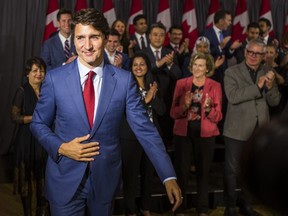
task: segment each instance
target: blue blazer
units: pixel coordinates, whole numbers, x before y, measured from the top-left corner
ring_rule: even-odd
[[[93,191],[96,195],[97,202],[102,203],[112,202],[113,198],[117,191],[121,178],[121,156],[119,140],[120,134],[120,122],[125,111],[127,120],[130,126],[149,157],[162,181],[167,178],[175,176],[173,166],[155,126],[149,120],[145,109],[141,103],[140,96],[137,90],[137,85],[131,73],[122,69],[117,68],[109,64],[104,64],[101,94],[99,97],[99,104],[92,129],[90,130],[83,99],[77,60],[72,61],[74,62],[48,72],[46,76],[41,89],[40,98],[35,109],[32,122],[30,128],[34,136],[38,139],[49,155],[47,163],[46,174],[46,195],[50,203],[56,203],[62,205],[68,203],[73,197],[81,181],[87,166],[87,162],[79,162],[64,156],[58,156],[58,149],[63,142],[68,142],[77,137],[90,134],[90,141],[96,141],[100,143],[100,155],[95,156],[95,161],[90,163],[91,176]],[[54,124],[53,130],[50,128]]]
[[[130,71],[130,59],[128,55],[122,52],[116,51],[116,54],[118,54],[122,55],[122,67],[120,68]],[[104,50],[104,58],[105,62],[110,64],[110,62],[108,58],[107,54]]]
[[[60,39],[59,35],[58,34],[54,36],[45,41],[42,47],[41,53],[41,57],[45,62],[47,66],[47,70],[50,70],[63,65],[64,62],[66,62],[66,59],[63,46]],[[71,40],[70,55],[71,58],[73,52],[76,56],[76,53],[75,47],[73,41],[73,40]]]

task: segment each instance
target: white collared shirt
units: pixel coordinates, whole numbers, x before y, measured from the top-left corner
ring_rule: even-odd
[[[63,51],[65,48],[65,41],[68,40],[70,49],[71,47],[71,35],[67,38],[66,38],[59,32],[58,34],[63,47]]]
[[[222,30],[218,28],[214,25],[213,24],[213,28],[217,36],[219,43],[220,41],[220,33],[221,31],[224,32]]]
[[[116,52],[115,50],[114,52],[111,56],[110,54],[106,48],[104,49],[107,55],[108,59],[110,63],[110,64],[114,65],[115,58]]]
[[[102,63],[100,65],[93,69],[90,69],[84,65],[79,61],[79,58],[77,58],[77,62],[79,71],[81,87],[82,87],[82,93],[84,89],[85,80],[86,81],[88,77],[88,73],[93,70],[96,74],[93,79],[94,90],[95,94],[95,102],[94,117],[94,121],[96,116],[98,106],[98,102],[100,97],[101,91],[102,81],[103,75],[103,71],[104,61],[102,61]]]
[[[140,35],[139,33],[135,32],[135,35],[142,50],[142,48],[141,45],[142,47],[141,42],[141,37],[143,37],[144,42],[146,47],[147,47],[147,43],[146,34]]]
[[[159,52],[159,56],[161,60],[161,53],[162,47],[161,47],[158,49],[154,48],[150,43],[150,47],[156,59],[156,55],[155,51],[158,50]]]

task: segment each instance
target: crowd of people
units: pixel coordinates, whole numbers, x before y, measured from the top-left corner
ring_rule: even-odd
[[[140,212],[145,216],[151,216],[151,181],[155,170],[164,184],[175,215],[184,216],[187,209],[186,193],[189,175],[192,167],[195,171],[197,186],[197,199],[196,208],[198,216],[208,216],[209,212],[208,194],[209,174],[213,158],[216,138],[221,137],[225,145],[224,188],[225,216],[234,216],[239,215],[236,206],[239,205],[239,214],[250,216],[259,215],[252,207],[249,192],[241,183],[241,165],[243,161],[242,153],[247,142],[256,134],[258,129],[269,123],[270,118],[276,118],[281,114],[287,112],[288,84],[288,33],[284,34],[282,42],[269,36],[271,24],[268,19],[262,18],[257,22],[250,22],[246,31],[247,38],[243,41],[232,40],[228,30],[232,22],[232,16],[228,11],[220,10],[215,13],[213,26],[203,31],[196,41],[191,51],[189,38],[183,38],[182,26],[172,26],[169,30],[161,23],[154,23],[148,26],[146,17],[142,14],[135,16],[133,23],[135,32],[132,36],[128,34],[127,24],[122,20],[117,20],[109,27],[103,14],[94,9],[79,10],[74,16],[70,10],[60,9],[57,15],[59,30],[43,43],[41,56],[29,58],[25,67],[27,82],[17,90],[12,107],[12,120],[19,125],[16,142],[15,175],[15,192],[21,195],[25,216],[32,215],[31,207],[33,190],[33,182],[37,181],[37,216],[44,215],[64,216],[71,215],[111,215],[113,211],[113,199],[121,188],[124,195],[125,215],[135,216]],[[136,201],[139,173],[141,177],[141,201],[139,206]],[[167,153],[167,149],[174,149],[173,162]],[[235,191],[238,187],[242,188],[239,198]],[[169,41],[168,45],[164,43],[167,34]],[[46,192],[44,197],[44,174]]]

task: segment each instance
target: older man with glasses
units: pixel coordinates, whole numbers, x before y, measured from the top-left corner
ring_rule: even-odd
[[[228,104],[223,133],[225,144],[225,163],[224,186],[225,201],[226,203],[225,216],[233,216],[238,215],[236,211],[236,190],[239,171],[239,166],[241,159],[241,154],[243,146],[257,128],[265,124],[269,121],[269,110],[268,105],[273,106],[277,105],[280,100],[280,96],[275,79],[275,73],[271,70],[264,70],[262,63],[266,52],[266,46],[261,39],[254,39],[249,41],[244,52],[245,60],[241,63],[229,68],[225,71],[224,82],[224,89],[228,100]],[[249,216],[260,215],[252,209],[252,208],[244,190],[240,193],[239,212],[240,214]]]

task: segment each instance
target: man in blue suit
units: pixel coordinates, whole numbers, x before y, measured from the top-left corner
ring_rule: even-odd
[[[72,40],[71,39],[71,29],[72,13],[70,10],[64,9],[60,9],[58,13],[57,14],[57,19],[59,28],[59,32],[54,35],[46,41],[44,43],[42,47],[41,53],[41,57],[45,62],[47,66],[47,70],[51,70],[52,69],[69,63],[73,61],[76,57],[76,52],[74,44]],[[66,47],[67,47],[67,51],[65,51],[65,43],[67,44]]]
[[[107,40],[105,47],[104,58],[105,62],[109,63],[117,67],[122,68],[126,70],[129,70],[130,64],[130,59],[128,55],[122,52],[117,51],[117,49],[120,45],[120,34],[117,30],[113,29],[110,29],[110,31],[108,35]]]
[[[225,58],[225,62],[216,70],[213,78],[217,81],[223,84],[224,72],[227,68],[228,67],[227,63],[227,59],[232,57],[235,49],[237,49],[241,44],[238,39],[233,42],[231,41],[231,37],[228,31],[229,28],[232,22],[232,17],[230,12],[224,10],[220,10],[215,13],[214,18],[214,22],[213,26],[205,30],[202,34],[202,36],[204,36],[209,39],[210,43],[210,53],[216,60],[219,56]]]
[[[109,31],[109,27],[106,19],[103,14],[92,8],[79,11],[75,16],[72,23],[74,31],[74,42],[78,56],[77,60],[48,72],[42,86],[40,98],[36,107],[30,129],[49,154],[46,171],[46,196],[49,201],[52,216],[81,216],[85,215],[98,216],[107,216],[112,215],[112,203],[120,183],[121,177],[121,154],[119,140],[120,124],[122,116],[126,113],[128,123],[139,140],[165,186],[170,201],[173,206],[173,212],[181,203],[181,192],[176,181],[175,173],[171,162],[156,128],[150,121],[144,108],[141,104],[140,96],[137,92],[137,85],[131,73],[104,62],[103,58],[105,45]],[[86,100],[85,93],[87,80],[91,82],[89,90],[95,92],[95,101],[85,108]],[[91,105],[95,107],[92,112],[86,112]],[[89,76],[92,72],[96,74],[93,79]]]

